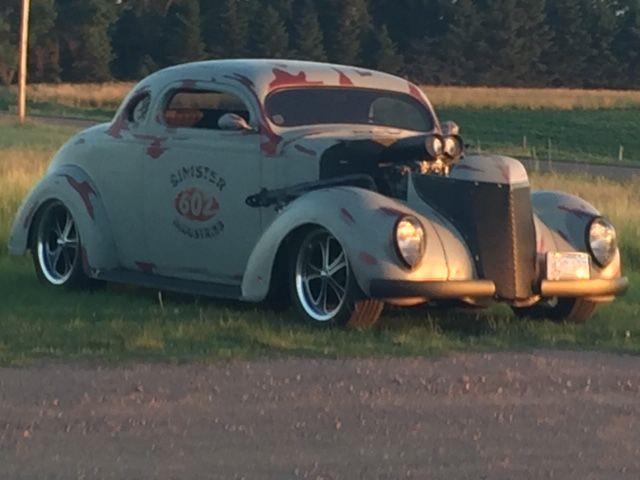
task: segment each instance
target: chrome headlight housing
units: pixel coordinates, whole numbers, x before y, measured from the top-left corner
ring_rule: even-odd
[[[431,135],[426,138],[425,142],[425,146],[428,153],[432,158],[436,159],[444,154],[444,141],[442,137],[438,135]]]
[[[426,236],[423,226],[417,218],[410,216],[404,216],[396,223],[395,230],[395,242],[397,251],[400,258],[406,266],[412,269],[416,267],[420,262],[424,254],[426,242]]]
[[[464,146],[461,137],[454,135],[444,137],[443,142],[443,149],[445,154],[450,158],[455,159],[461,157],[463,153]]]
[[[596,217],[587,225],[587,242],[591,256],[598,265],[603,268],[609,265],[615,256],[618,247],[616,230],[609,220],[603,217]]]

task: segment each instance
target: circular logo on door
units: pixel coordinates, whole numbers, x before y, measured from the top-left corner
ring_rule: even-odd
[[[207,166],[201,165],[192,165],[179,168],[170,177],[170,181],[174,194],[172,201],[175,214],[173,222],[173,226],[183,235],[195,240],[214,238],[223,233],[225,227],[224,223],[219,217],[222,212],[219,197],[226,185],[226,181],[214,170]]]
[[[184,217],[189,220],[200,222],[205,222],[215,217],[219,210],[219,205],[215,197],[211,194],[206,193],[202,190],[196,187],[192,187],[180,192],[175,199],[175,207],[177,212]]]

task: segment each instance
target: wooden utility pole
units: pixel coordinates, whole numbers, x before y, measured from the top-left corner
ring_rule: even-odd
[[[26,114],[26,95],[27,73],[28,34],[29,24],[29,20],[30,0],[22,0],[21,28],[20,29],[20,51],[19,68],[18,91],[18,114],[21,125],[25,122]]]

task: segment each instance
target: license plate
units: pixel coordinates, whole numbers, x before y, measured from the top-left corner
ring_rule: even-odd
[[[571,252],[547,252],[547,280],[585,280],[590,279],[590,257],[587,253]]]

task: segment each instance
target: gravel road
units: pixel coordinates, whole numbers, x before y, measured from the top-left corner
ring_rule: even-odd
[[[457,479],[558,478],[563,479],[640,478],[640,358],[610,354],[542,351],[529,354],[473,354],[431,359],[324,360],[297,359],[170,366],[155,364],[120,366],[45,364],[33,367],[0,369],[0,478],[222,479],[359,479]]]

